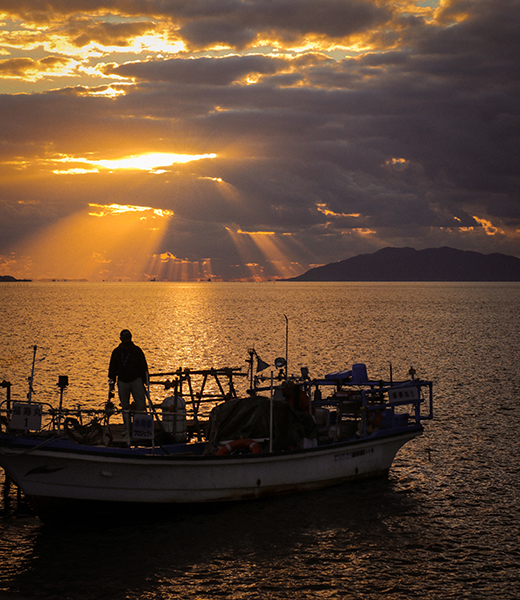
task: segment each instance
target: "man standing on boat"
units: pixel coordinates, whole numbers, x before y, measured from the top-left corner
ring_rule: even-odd
[[[135,405],[135,409],[142,412],[146,411],[145,383],[148,378],[148,368],[145,356],[141,348],[135,345],[132,341],[132,335],[129,330],[125,329],[120,332],[121,344],[113,350],[110,361],[108,374],[110,392],[112,392],[117,379],[118,393],[121,405],[124,411],[130,410],[130,395],[132,395]]]

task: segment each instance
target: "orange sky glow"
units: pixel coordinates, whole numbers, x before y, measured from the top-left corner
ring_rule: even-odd
[[[182,10],[176,2],[121,3],[101,2],[91,11],[75,3],[49,2],[44,13],[36,0],[0,1],[0,274],[32,279],[139,280],[270,280],[297,276],[309,268],[389,246],[446,247],[520,255],[520,220],[515,154],[516,91],[504,74],[514,72],[516,35],[512,26],[518,3],[506,0],[502,9],[489,0],[402,0],[391,4],[382,0],[266,1],[218,5],[205,0]]]

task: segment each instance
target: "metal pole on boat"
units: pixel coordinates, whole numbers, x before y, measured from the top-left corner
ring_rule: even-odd
[[[285,359],[285,363],[286,361],[285,368],[285,379],[287,379],[288,373],[288,335],[289,331],[288,318],[284,313],[284,315],[286,322],[286,338]]]
[[[150,393],[150,383],[149,374],[147,373],[146,377],[145,394],[147,399],[154,419],[157,423],[162,431],[164,431],[164,427],[163,422],[153,404]],[[154,447],[155,441],[155,436],[152,442],[152,446]],[[177,387],[175,387],[175,396],[177,396]],[[177,418],[177,403],[176,405],[176,420]]]
[[[57,425],[57,430],[59,434],[61,427],[61,422],[63,402],[63,394],[64,390],[68,385],[68,376],[59,376],[57,385],[60,389],[60,396],[58,416]]]
[[[250,388],[249,391],[253,396],[253,384],[254,380],[253,367],[253,357],[255,353],[255,349],[253,348],[249,348],[248,350],[249,358],[245,362],[249,364]]]
[[[29,378],[29,389],[27,397],[28,403],[31,403],[31,399],[33,391],[33,382],[35,366],[35,362],[37,347],[35,344],[33,347],[33,356],[31,374]]]
[[[0,385],[1,387],[6,388],[6,406],[8,413],[11,409],[11,383],[5,380],[3,380]]]
[[[367,438],[367,426],[368,420],[367,403],[366,390],[362,390],[362,400],[363,422],[363,438]]]
[[[126,442],[128,446],[131,446],[131,415],[130,410],[126,409],[122,409],[122,412],[124,427],[126,434]]]
[[[273,371],[271,371],[270,399],[270,422],[269,445],[269,452],[272,453],[273,451],[273,418],[274,396],[274,388]]]
[[[148,373],[146,379],[145,391],[145,395],[150,407],[151,412],[155,419],[159,424],[162,428],[162,422],[158,415],[156,410],[151,399],[150,392],[150,386]]]

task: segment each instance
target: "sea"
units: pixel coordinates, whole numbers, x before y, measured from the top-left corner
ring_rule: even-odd
[[[145,351],[151,373],[188,369],[228,367],[246,369],[249,348],[272,366],[276,357],[287,357],[289,374],[308,366],[311,378],[350,368],[352,364],[366,363],[370,378],[406,378],[412,366],[417,376],[434,382],[434,419],[425,423],[424,434],[401,448],[387,478],[345,484],[322,491],[294,494],[259,501],[198,508],[176,508],[157,514],[147,507],[131,517],[86,521],[81,513],[62,523],[40,523],[13,488],[0,499],[0,600],[109,600],[230,599],[237,600],[338,599],[517,600],[520,590],[520,283],[318,283],[266,282],[262,283],[66,282],[0,283],[0,379],[11,383],[11,399],[23,401],[28,395],[31,376],[33,401],[59,403],[58,377],[67,375],[69,384],[63,393],[63,405],[102,408],[106,401],[108,360],[123,327],[131,330],[134,342]],[[152,390],[158,402],[164,390]],[[7,388],[0,388],[2,402]]]

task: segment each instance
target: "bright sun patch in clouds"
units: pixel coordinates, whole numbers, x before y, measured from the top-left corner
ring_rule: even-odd
[[[125,169],[154,170],[161,167],[171,166],[176,163],[184,163],[209,158],[216,158],[216,153],[208,154],[194,155],[167,153],[152,153],[136,156],[132,156],[114,160],[88,161],[92,164],[96,164],[104,167],[108,169]]]
[[[174,215],[173,211],[160,209],[155,209],[151,207],[113,204],[109,205],[103,205],[90,203],[89,207],[100,209],[98,212],[90,212],[88,216],[103,217],[109,215],[115,215],[127,213],[152,211],[154,216],[163,217],[173,216]]]
[[[473,218],[484,230],[487,235],[492,236],[493,236],[500,232],[498,228],[493,225],[491,221],[473,216]]]
[[[329,209],[326,204],[321,203],[316,205],[317,210],[327,216],[340,217],[347,217],[358,218],[362,215],[359,213],[337,213]]]
[[[118,159],[111,159],[91,160],[83,158],[63,157],[56,162],[65,163],[74,163],[75,167],[67,170],[65,169],[55,170],[55,174],[66,174],[83,173],[88,172],[84,169],[78,168],[78,165],[89,165],[95,167],[101,167],[110,171],[119,170],[141,170],[158,173],[165,172],[162,170],[175,164],[181,164],[204,159],[211,159],[216,158],[217,154],[213,153],[193,155],[187,154],[165,153],[145,153],[147,154],[129,156]]]

